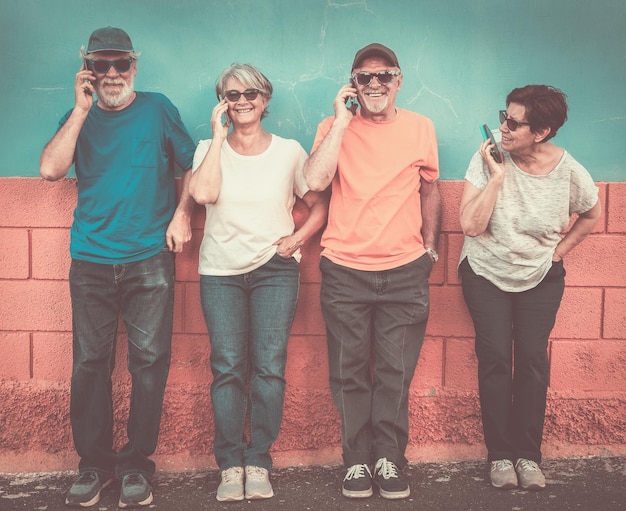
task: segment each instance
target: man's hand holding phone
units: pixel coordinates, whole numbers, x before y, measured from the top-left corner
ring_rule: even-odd
[[[357,92],[352,83],[350,83],[343,86],[339,91],[334,101],[333,106],[335,113],[335,117],[349,122],[356,113],[358,107],[358,103],[356,103]],[[351,104],[348,106],[349,100]]]
[[[86,64],[83,64],[76,76],[75,89],[75,102],[77,107],[86,112],[88,112],[93,104],[93,97],[94,89],[93,82],[96,78],[92,71],[87,68]]]

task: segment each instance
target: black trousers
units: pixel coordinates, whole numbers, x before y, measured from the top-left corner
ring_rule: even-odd
[[[524,458],[540,463],[549,369],[547,349],[549,337],[563,296],[565,271],[562,262],[554,263],[545,278],[534,288],[521,292],[504,292],[486,279],[475,274],[466,257],[459,267],[464,295],[475,329],[475,348],[478,361],[478,380],[484,436],[488,452],[488,461]]]

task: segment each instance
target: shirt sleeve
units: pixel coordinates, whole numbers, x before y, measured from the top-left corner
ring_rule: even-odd
[[[582,214],[588,211],[597,203],[599,190],[588,171],[580,164],[572,158],[574,163],[571,175],[570,188],[570,213]]]
[[[189,169],[192,165],[195,145],[184,125],[180,116],[178,109],[173,105],[169,99],[164,97],[166,102],[166,113],[168,125],[169,138],[171,143],[171,147],[176,163],[184,170]]]
[[[300,199],[310,190],[307,185],[303,170],[304,165],[308,156],[305,150],[300,144],[296,142],[297,146],[296,162],[295,165],[294,192]]]
[[[423,163],[419,171],[421,178],[430,183],[433,182],[439,178],[438,148],[436,135],[433,121],[427,118],[423,118],[426,124],[427,140],[428,140],[426,150],[423,156]]]
[[[200,140],[194,154],[193,158],[192,171],[195,172],[202,162],[208,151],[210,147],[212,139],[208,139],[204,140]]]
[[[486,185],[488,181],[488,177],[485,172],[484,163],[482,158],[477,151],[472,157],[468,166],[465,176],[465,180],[478,188],[482,190]]]

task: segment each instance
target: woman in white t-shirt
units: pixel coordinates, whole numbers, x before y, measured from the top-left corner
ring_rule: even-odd
[[[300,247],[324,225],[327,217],[327,195],[308,190],[302,171],[307,154],[297,141],[282,138],[264,131],[261,121],[267,114],[267,106],[272,94],[272,85],[260,71],[251,65],[234,64],[222,72],[215,85],[219,101],[213,110],[211,120],[213,139],[200,141],[195,154],[189,191],[197,202],[206,205],[206,220],[199,260],[201,302],[211,342],[210,364],[213,376],[211,395],[215,425],[214,454],[222,475],[216,496],[219,501],[268,498],[274,496],[269,478],[272,462],[269,451],[279,432],[283,409],[287,344],[298,298]],[[292,212],[297,196],[309,208],[309,215],[296,230]],[[244,431],[248,411],[250,431]]]
[[[528,85],[510,92],[506,99],[507,111],[500,111],[501,151],[488,141],[483,142],[468,166],[460,210],[460,220],[465,237],[459,267],[465,301],[474,323],[480,398],[484,436],[491,465],[490,479],[494,487],[538,490],[545,487],[545,478],[539,466],[545,413],[548,378],[548,341],[563,294],[565,271],[562,259],[592,231],[601,213],[597,187],[588,172],[566,151],[550,142],[567,118],[566,96],[559,90],[546,85]],[[564,237],[573,213],[579,215]],[[502,163],[495,161],[492,149],[501,155]]]

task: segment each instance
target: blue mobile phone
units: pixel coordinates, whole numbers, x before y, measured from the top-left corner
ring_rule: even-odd
[[[490,151],[491,155],[497,163],[503,163],[503,158],[502,154],[499,150],[495,140],[491,131],[487,125],[484,123],[481,127],[481,133],[484,141],[489,140],[494,147]]]

